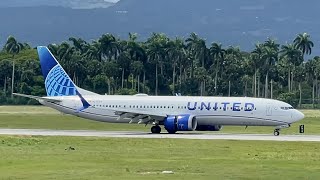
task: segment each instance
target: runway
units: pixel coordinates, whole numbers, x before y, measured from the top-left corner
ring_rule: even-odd
[[[17,135],[50,136],[64,136],[87,137],[102,137],[125,138],[147,138],[164,139],[168,138],[177,139],[195,139],[218,140],[247,140],[262,141],[260,140],[267,141],[303,141],[320,142],[320,135],[286,135],[274,136],[271,134],[232,134],[214,133],[210,134],[198,133],[189,133],[167,134],[153,134],[145,132],[123,131],[102,131],[80,130],[58,130],[36,129],[0,129],[0,135]]]

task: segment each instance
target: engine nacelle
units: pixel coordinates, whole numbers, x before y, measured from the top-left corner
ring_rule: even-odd
[[[164,121],[164,126],[166,130],[170,133],[174,133],[177,131],[193,131],[196,129],[197,125],[197,121],[195,116],[186,114],[186,115],[168,116]]]
[[[198,125],[196,129],[198,131],[220,131],[222,129],[222,125]]]

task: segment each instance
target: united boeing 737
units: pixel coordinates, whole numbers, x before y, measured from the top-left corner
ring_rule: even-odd
[[[41,97],[14,93],[16,95],[36,99],[42,104],[62,112],[88,119],[98,121],[114,123],[125,123],[152,124],[151,133],[161,133],[161,125],[169,133],[175,133],[179,131],[219,131],[223,125],[248,126],[274,126],[274,136],[279,136],[281,128],[288,128],[291,124],[304,118],[304,114],[295,109],[287,103],[276,100],[259,98],[239,97],[206,97],[172,96],[149,96],[145,94],[139,94],[131,96],[127,95],[100,95],[77,87],[65,71],[52,54],[47,47],[39,46],[37,49],[40,61],[42,73],[44,77],[47,96]]]

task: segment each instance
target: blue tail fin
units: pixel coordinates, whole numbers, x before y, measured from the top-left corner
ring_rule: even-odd
[[[43,46],[38,46],[37,49],[40,61],[42,73],[45,80],[45,86],[47,94],[47,96],[73,96],[77,95],[77,90],[75,85],[71,79],[60,65],[52,54],[47,47]]]

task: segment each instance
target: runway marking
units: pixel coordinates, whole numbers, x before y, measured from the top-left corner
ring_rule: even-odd
[[[81,130],[58,130],[36,129],[0,129],[0,135],[23,135],[46,136],[66,136],[89,137],[103,137],[126,138],[146,138],[163,139],[167,138],[180,139],[195,139],[218,140],[247,140],[262,141],[260,140],[267,141],[307,141],[320,142],[320,135],[286,135],[274,136],[271,134],[224,134],[220,133],[216,134],[187,133],[173,134],[152,134],[145,132],[123,131],[103,131]]]

